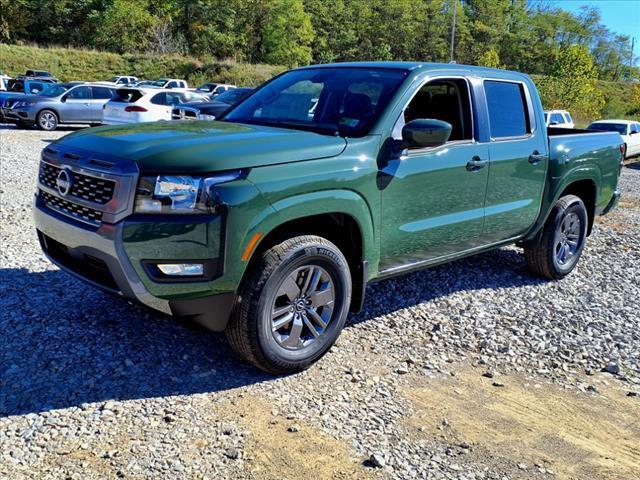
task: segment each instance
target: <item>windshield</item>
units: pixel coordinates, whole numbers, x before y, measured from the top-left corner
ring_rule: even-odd
[[[218,85],[214,83],[207,83],[198,87],[197,90],[202,91],[209,91],[216,87]]]
[[[223,120],[233,122],[306,130],[322,134],[357,137],[366,135],[384,110],[408,72],[404,70],[348,67],[325,68],[295,70],[285,73],[266,84],[228,113]]]
[[[44,88],[42,92],[39,93],[40,96],[51,97],[56,97],[63,94],[63,93],[68,89],[58,84],[49,84]]]
[[[238,102],[251,93],[251,91],[247,91],[243,90],[234,89],[227,92],[221,94],[215,98],[215,101],[223,102],[228,104],[233,105]]]
[[[608,131],[614,131],[619,133],[622,135],[626,134],[627,126],[626,124],[610,123],[592,123],[588,128],[589,130]]]
[[[154,81],[150,83],[151,86],[158,87],[163,87],[167,82],[167,80],[165,79],[159,79],[161,80]]]

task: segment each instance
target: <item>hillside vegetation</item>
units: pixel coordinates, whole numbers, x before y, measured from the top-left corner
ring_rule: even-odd
[[[29,68],[49,70],[62,81],[83,80],[89,81],[106,80],[115,75],[129,74],[146,79],[165,77],[185,79],[192,85],[197,85],[205,81],[216,81],[247,86],[255,86],[286,69],[281,66],[258,64],[250,64],[232,61],[202,60],[182,55],[172,54],[120,54],[90,50],[63,48],[41,48],[33,46],[23,46],[0,44],[0,69],[10,75],[22,74]]]

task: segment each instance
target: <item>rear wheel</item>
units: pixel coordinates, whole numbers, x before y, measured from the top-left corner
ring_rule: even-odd
[[[267,250],[252,270],[241,287],[239,297],[230,321],[225,333],[233,349],[246,360],[265,371],[276,374],[291,373],[306,369],[325,354],[335,342],[345,323],[351,296],[351,280],[349,268],[346,260],[338,248],[326,239],[315,236],[298,236],[285,241]]]
[[[582,200],[574,195],[567,195],[558,200],[545,225],[541,236],[537,242],[529,242],[524,245],[525,260],[530,268],[536,273],[551,279],[560,279],[567,275],[575,268],[582,253],[586,239],[588,223],[588,213]]]
[[[58,125],[58,118],[56,114],[51,110],[45,109],[38,113],[37,118],[37,123],[38,127],[42,130],[48,131],[52,131],[56,129]]]

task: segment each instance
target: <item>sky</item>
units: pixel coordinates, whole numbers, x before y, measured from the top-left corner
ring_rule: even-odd
[[[598,7],[601,12],[601,23],[608,27],[610,31],[635,37],[636,55],[640,52],[640,0],[555,0],[554,4],[559,7],[574,12],[578,12],[581,6],[585,5]]]

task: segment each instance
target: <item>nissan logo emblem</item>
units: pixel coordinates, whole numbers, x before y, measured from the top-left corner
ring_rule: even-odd
[[[73,183],[73,177],[70,171],[66,169],[62,169],[58,174],[56,180],[56,186],[58,191],[62,196],[66,196],[69,193]]]

